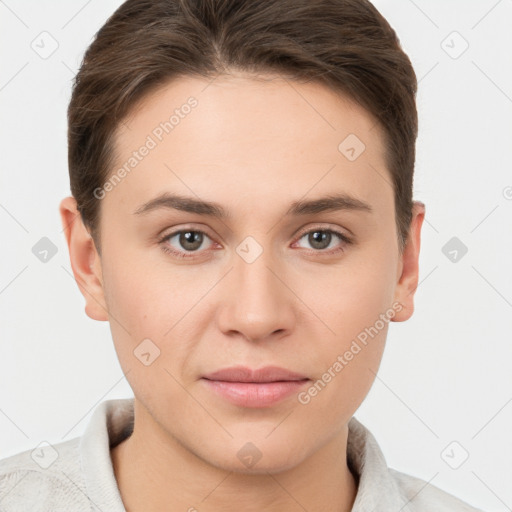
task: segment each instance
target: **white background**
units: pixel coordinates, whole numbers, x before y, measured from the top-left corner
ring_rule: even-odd
[[[374,433],[391,467],[419,477],[486,511],[512,511],[512,335],[512,0],[414,0],[379,0],[374,3],[395,29],[413,63],[419,80],[418,106],[420,122],[414,196],[426,204],[420,263],[421,268],[415,315],[406,323],[390,323],[386,352],[375,384],[355,416]],[[84,314],[84,301],[72,276],[58,211],[59,200],[70,193],[67,170],[66,113],[72,79],[93,36],[121,1],[21,1],[0,1],[0,52],[1,153],[0,224],[2,235],[0,277],[0,458],[37,446],[43,439],[53,444],[81,435],[96,404],[106,399],[133,396],[114,353],[108,324],[92,321]],[[44,60],[30,45],[45,30],[59,43],[56,51]],[[47,237],[59,248],[57,254],[44,264],[31,251],[40,238]],[[456,262],[449,261],[441,249],[454,236],[468,247],[468,252]],[[451,469],[440,454],[453,441],[459,443],[450,454],[457,460],[466,450],[470,457],[457,469]],[[470,46],[456,58],[464,43],[460,35]]]

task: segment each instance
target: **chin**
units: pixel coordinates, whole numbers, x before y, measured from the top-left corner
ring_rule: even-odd
[[[284,450],[282,445],[273,447],[268,445],[264,447],[250,441],[245,441],[240,443],[235,441],[236,447],[226,446],[217,456],[207,457],[204,458],[207,462],[223,470],[246,475],[256,475],[277,474],[281,472],[287,471],[297,466],[301,461],[301,453],[292,448]],[[234,453],[233,457],[225,456],[230,453]]]

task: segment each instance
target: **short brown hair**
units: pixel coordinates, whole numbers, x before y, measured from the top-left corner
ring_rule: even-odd
[[[412,213],[413,176],[418,125],[416,106],[417,79],[409,58],[402,49],[396,33],[372,4],[365,0],[126,0],[99,30],[85,54],[74,83],[68,111],[68,159],[71,190],[82,218],[99,248],[99,225],[100,201],[93,192],[107,180],[112,170],[116,129],[135,104],[156,88],[180,76],[211,77],[237,69],[244,72],[285,74],[299,80],[319,82],[355,101],[374,117],[383,129],[386,152],[385,159],[394,190],[396,222],[399,248],[401,253],[407,239]]]

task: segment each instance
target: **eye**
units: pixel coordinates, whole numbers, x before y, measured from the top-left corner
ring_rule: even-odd
[[[213,241],[203,230],[189,228],[178,230],[163,236],[159,241],[162,250],[178,258],[192,258],[208,252],[208,245],[207,240]],[[304,232],[299,237],[295,245],[304,239],[313,248],[309,251],[316,254],[326,254],[331,255],[345,250],[346,246],[353,243],[349,237],[339,231],[332,229],[317,227]]]
[[[199,250],[206,244],[204,243],[207,239],[211,240],[209,236],[203,231],[195,229],[183,229],[166,235],[160,239],[161,246],[164,251],[181,258],[192,257],[199,252],[205,252]]]
[[[336,253],[345,249],[345,246],[352,243],[351,239],[344,234],[333,229],[319,228],[314,228],[300,235],[299,240],[305,239],[307,243],[309,243],[313,250],[313,252],[324,252],[331,254]],[[338,247],[336,247],[336,243],[338,240]],[[334,245],[334,250],[331,250]]]

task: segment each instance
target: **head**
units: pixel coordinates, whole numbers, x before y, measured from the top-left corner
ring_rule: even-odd
[[[69,167],[72,196],[63,200],[60,208],[75,276],[86,301],[86,314],[96,320],[109,321],[117,354],[146,422],[216,466],[243,471],[237,452],[249,440],[264,454],[258,467],[277,470],[296,465],[341,432],[370,389],[382,357],[389,321],[405,321],[412,315],[424,205],[412,199],[417,122],[415,73],[392,28],[369,2],[362,0],[272,0],[261,4],[252,1],[128,0],[109,18],[87,50],[74,85],[68,112]],[[236,364],[256,368],[271,365],[284,367],[311,379],[301,391],[267,407],[240,407],[205,388],[204,375]],[[293,415],[277,427],[281,419],[293,410]]]

